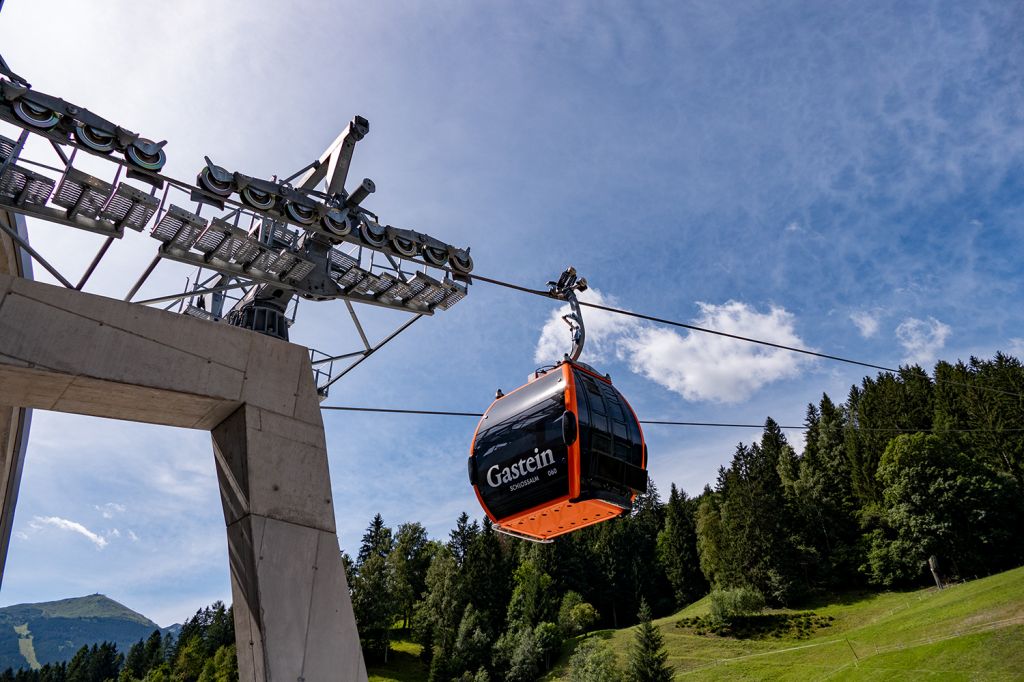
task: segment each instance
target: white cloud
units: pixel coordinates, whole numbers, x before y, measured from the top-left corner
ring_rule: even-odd
[[[584,308],[587,337],[583,360],[597,361],[614,356],[628,363],[632,371],[648,378],[689,400],[734,403],[747,399],[765,384],[796,375],[807,360],[790,352],[699,332],[682,335],[673,330],[654,326],[614,313]],[[773,307],[764,314],[741,302],[730,301],[722,305],[699,303],[701,313],[692,324],[743,336],[755,337],[786,345],[805,346],[794,330],[794,317],[783,308]],[[560,317],[569,311],[567,306],[553,313],[544,327],[535,352],[536,362],[554,362],[561,358],[570,345],[568,327]],[[611,304],[600,292],[591,290],[580,297],[589,302]]]
[[[670,329],[649,327],[641,329],[637,334],[622,341],[620,357],[628,361],[633,371],[641,374],[689,400],[735,403],[745,400],[763,386],[771,382],[795,376],[809,360],[791,352],[699,332],[690,332],[684,336]],[[730,301],[722,305],[699,303],[701,314],[693,323],[698,326],[786,345],[802,347],[806,345],[795,332],[793,315],[782,308],[773,306],[767,313],[761,313],[742,302]]]
[[[117,514],[124,513],[127,509],[125,505],[112,502],[109,502],[103,505],[94,505],[95,509],[100,512],[104,519],[112,519]]]
[[[876,334],[879,328],[879,319],[880,315],[878,311],[859,311],[853,313],[849,316],[850,320],[855,324],[863,338],[871,338]]]
[[[139,538],[135,532],[134,532],[130,529],[129,528],[126,532],[129,539],[130,540],[134,543],[139,541]]]
[[[936,360],[952,330],[949,326],[930,316],[927,320],[908,318],[899,324],[895,330],[898,341],[903,347],[906,353],[903,359],[903,363],[926,365]]]
[[[28,534],[22,531],[18,531],[14,533],[15,537],[21,540],[28,540],[29,538]]]
[[[93,532],[80,523],[70,520],[54,516],[48,517],[42,517],[36,516],[35,521],[41,524],[53,526],[59,529],[77,533],[86,538],[95,545],[97,549],[101,550],[107,546],[108,542],[105,538]]]
[[[1010,338],[1007,348],[1005,352],[1019,359],[1024,358],[1024,338]]]

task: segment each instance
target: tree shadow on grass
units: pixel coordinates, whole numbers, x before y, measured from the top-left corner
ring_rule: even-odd
[[[856,590],[851,592],[833,593],[823,592],[810,594],[800,602],[800,606],[810,610],[820,609],[830,606],[848,606],[862,602],[866,599],[877,595],[879,593],[868,590]]]
[[[688,630],[697,635],[711,635],[741,639],[754,639],[785,638],[806,639],[818,629],[830,627],[835,619],[831,616],[820,616],[811,611],[797,613],[782,613],[733,616],[720,621],[708,616],[684,618],[677,622],[676,627]]]

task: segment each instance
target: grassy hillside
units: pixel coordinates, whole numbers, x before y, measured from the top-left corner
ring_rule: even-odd
[[[368,665],[369,682],[415,682],[426,680],[429,672],[428,668],[419,658],[422,646],[407,639],[410,635],[404,631],[400,633],[396,631],[396,639],[392,640],[388,663],[381,663]]]
[[[808,608],[830,624],[798,637],[796,632],[772,633],[754,638],[738,639],[695,633],[694,629],[676,626],[683,618],[707,615],[706,599],[691,605],[676,615],[655,622],[663,634],[677,678],[737,680],[860,679],[1024,680],[1024,568],[1019,569],[945,589],[844,596],[831,603],[814,604]],[[623,666],[633,629],[590,634],[608,641]],[[566,679],[570,645],[549,680]]]

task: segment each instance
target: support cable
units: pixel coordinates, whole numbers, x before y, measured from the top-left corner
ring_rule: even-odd
[[[578,305],[665,325],[718,336],[829,360],[878,370],[898,375],[899,369],[835,355],[750,337],[743,336],[668,319],[622,309],[579,300]],[[498,286],[554,300],[561,300],[547,291],[534,289],[471,273],[468,277]],[[934,382],[1006,395],[1019,398],[1024,397],[1019,393],[986,386],[976,386],[948,379],[930,378]]]
[[[900,370],[880,365],[797,347],[780,344],[760,339],[738,335],[668,319],[584,301],[579,301],[579,305],[661,324],[724,337],[754,344],[772,347],[788,351],[879,370],[896,373]],[[561,300],[546,291],[526,287],[472,273],[470,277],[484,282],[518,291],[556,300]]]
[[[453,411],[347,406],[321,406],[321,410],[369,413],[435,416],[477,417],[482,417],[484,413]],[[1024,428],[989,429],[916,429],[848,427],[856,431],[895,433],[989,433],[1024,432]],[[748,428],[763,429],[765,424],[754,424],[657,420],[639,420],[641,424],[667,426],[738,428]],[[809,426],[779,425],[779,429],[800,430],[809,430]]]

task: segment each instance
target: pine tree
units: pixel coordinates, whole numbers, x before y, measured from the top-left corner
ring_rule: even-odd
[[[409,627],[414,604],[424,593],[426,573],[431,559],[430,545],[425,528],[418,522],[401,524],[396,534],[394,548],[389,558],[394,568],[395,588],[395,597],[401,605],[401,614],[403,618],[403,627]]]
[[[882,455],[893,436],[900,431],[927,431],[932,428],[935,409],[934,389],[930,377],[918,366],[902,367],[896,375],[890,372],[879,373],[876,378],[865,377],[860,387],[852,386],[847,403],[848,421],[846,435],[847,456],[851,472],[853,489],[864,505],[881,505],[881,490],[876,474]]]
[[[533,628],[541,622],[554,620],[556,605],[551,587],[552,581],[550,576],[539,569],[533,561],[525,559],[514,573],[515,587],[508,605],[507,619],[511,627],[522,627]]]
[[[201,674],[196,682],[237,682],[238,678],[237,658],[234,645],[220,647],[212,658],[208,658]]]
[[[668,654],[665,648],[662,633],[651,623],[651,613],[646,601],[642,599],[638,616],[640,622],[637,628],[635,638],[629,650],[629,654],[626,678],[629,682],[671,682],[673,675],[673,668],[667,664]]]
[[[722,529],[721,504],[722,490],[725,484],[726,472],[724,467],[719,469],[719,491],[712,491],[708,485],[701,496],[696,516],[697,547],[701,571],[710,585],[716,587],[732,582],[729,577],[735,567],[725,560],[726,542]]]
[[[509,631],[499,639],[495,646],[495,658],[500,661],[505,671],[505,682],[531,682],[537,679],[541,670],[541,659],[542,653],[537,641],[534,628],[524,625],[511,627]]]
[[[1024,403],[1017,398],[1024,390],[1024,367],[1018,359],[997,352],[994,360],[982,360],[972,357],[968,365],[960,361],[954,366],[940,362],[935,369],[936,416],[935,421],[936,432],[943,432],[948,440],[955,440],[963,450],[993,469],[1004,471],[1014,477],[1020,486],[1024,486],[1024,433],[1015,429],[1024,421]],[[979,429],[972,433],[957,433],[956,429]]]
[[[786,512],[786,500],[779,470],[779,461],[792,461],[792,451],[777,423],[769,417],[766,421],[761,441],[748,447],[740,444],[729,467],[720,471],[717,494],[720,499],[720,534],[714,548],[717,553],[714,580],[716,588],[736,588],[751,584],[775,603],[785,603],[805,587],[799,563],[801,558],[793,541],[798,534]],[[702,514],[700,521],[707,527],[714,525],[714,519]]]
[[[391,553],[394,543],[391,529],[384,525],[381,514],[377,513],[371,521],[361,540],[361,544],[356,561],[357,570],[372,556],[378,556],[385,559]]]
[[[460,574],[460,582],[467,598],[478,611],[482,628],[492,639],[497,637],[504,628],[508,605],[512,592],[512,565],[505,546],[489,520],[485,518],[481,532],[473,539],[465,558]]]
[[[118,652],[116,645],[111,642],[104,642],[98,646],[91,668],[91,672],[94,680],[100,680],[104,681],[116,679],[123,662],[123,655]]]
[[[464,612],[466,601],[460,585],[457,566],[450,552],[445,546],[435,554],[427,573],[425,598],[417,604],[414,617],[414,627],[416,638],[423,646],[423,657],[431,663],[430,681],[434,682],[450,680],[454,673],[450,667],[459,625]]]
[[[172,635],[169,633],[163,635],[157,630],[155,630],[146,641],[145,646],[145,667],[144,672],[157,667],[167,659],[167,652],[172,650],[173,644]]]
[[[165,658],[172,661],[177,660],[183,649],[190,647],[192,651],[202,653],[201,644],[202,637],[207,630],[212,619],[212,612],[209,606],[197,610],[194,616],[183,623],[176,642],[173,647],[169,649],[171,655]],[[200,641],[196,644],[191,643],[193,639]],[[162,655],[160,661],[165,659]]]
[[[122,675],[125,679],[140,679],[145,675],[149,668],[146,657],[145,648],[145,642],[140,640],[130,648],[125,660]],[[154,632],[159,638],[159,630]]]
[[[865,558],[861,547],[857,500],[853,492],[843,435],[846,421],[844,410],[832,402],[828,395],[823,395],[819,406],[808,405],[806,444],[797,466],[798,472],[794,480],[783,480],[787,500],[792,513],[801,553],[805,556],[804,569],[817,586],[848,587],[864,581],[858,570]]]
[[[450,532],[448,547],[460,569],[474,539],[480,532],[480,527],[476,519],[470,524],[467,512],[462,512],[457,521],[456,528]]]
[[[635,613],[639,606],[639,600],[645,597],[654,612],[666,612],[674,609],[671,587],[662,565],[658,560],[657,540],[665,520],[665,510],[660,498],[657,486],[650,479],[646,492],[639,494],[634,501],[632,513],[624,520],[628,537],[627,593],[622,596],[630,598],[622,603],[626,613]]]
[[[390,645],[390,629],[400,610],[400,605],[394,597],[394,573],[392,565],[383,557],[371,553],[352,581],[352,604],[364,652],[368,658],[381,658],[386,661]]]
[[[708,585],[701,571],[697,548],[696,515],[696,506],[693,500],[688,499],[685,492],[680,491],[672,483],[668,502],[665,506],[665,520],[664,527],[658,535],[657,544],[659,560],[673,589],[676,608],[681,607],[694,601],[706,593]]]
[[[68,663],[67,672],[67,678],[68,682],[92,682],[89,668],[91,660],[91,652],[88,645],[83,645],[74,655]],[[95,645],[93,645],[93,653],[95,650]]]
[[[217,650],[223,647],[235,644],[233,613],[231,607],[225,607],[224,603],[218,600],[211,607],[211,616],[209,624],[204,636],[205,649],[207,656],[213,656]]]
[[[452,656],[452,671],[457,673],[474,672],[489,663],[490,653],[493,642],[472,603],[466,605],[464,614],[458,628]]]
[[[174,661],[175,672],[184,680],[196,680],[202,673],[206,658],[200,632],[192,635],[186,640],[179,639],[180,645]]]
[[[65,663],[46,663],[39,671],[35,682],[66,682],[65,671]]]

